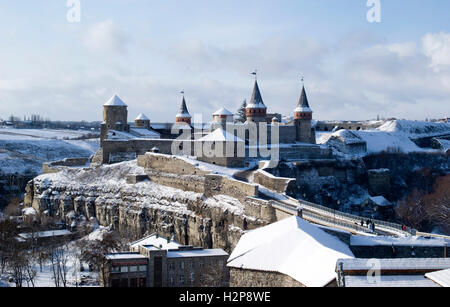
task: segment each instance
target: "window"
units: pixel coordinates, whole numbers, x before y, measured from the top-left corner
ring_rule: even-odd
[[[174,286],[174,278],[175,277],[171,276],[169,278],[169,286],[172,286],[170,287]]]
[[[190,276],[190,281],[191,285],[193,285],[195,281],[195,273],[191,273]]]
[[[134,278],[130,279],[130,287],[132,288],[136,288],[138,286],[138,282],[137,278]]]
[[[194,268],[194,263],[195,262],[191,261],[189,263],[189,268],[192,269]]]
[[[202,260],[200,260],[199,262],[199,266],[202,270],[204,266],[204,261]]]
[[[130,272],[137,272],[138,270],[138,266],[130,266],[129,269]]]
[[[185,278],[184,274],[181,274],[180,277],[179,282],[180,280],[180,285],[184,285],[185,283]]]
[[[111,273],[120,273],[120,267],[118,266],[114,266],[113,268],[112,266]]]
[[[173,262],[169,262],[168,265],[169,270],[174,270],[175,269],[174,264]]]
[[[128,266],[124,266],[120,267],[120,272],[123,273],[128,273]]]
[[[139,266],[139,271],[142,272],[146,272],[147,270],[147,266],[146,265],[143,265]]]
[[[181,261],[180,264],[180,269],[184,269],[185,268],[184,261]]]

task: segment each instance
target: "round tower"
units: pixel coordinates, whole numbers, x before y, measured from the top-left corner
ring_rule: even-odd
[[[246,112],[247,122],[253,122],[257,123],[262,122],[266,122],[267,112],[267,108],[264,103],[261,95],[257,81],[256,79],[253,91],[252,96],[249,103],[246,108]]]
[[[297,107],[294,111],[294,118],[296,129],[296,139],[298,142],[309,143],[315,143],[312,133],[312,124],[311,126],[313,112],[309,105],[306,93],[304,86],[303,85],[300,97]]]
[[[220,126],[225,129],[227,123],[233,123],[234,118],[234,114],[232,113],[228,110],[224,108],[221,108],[213,114],[213,126],[216,127]]]
[[[191,118],[192,118],[188,111],[184,95],[183,96],[182,103],[180,107],[180,109],[177,115],[176,116],[176,123],[181,124],[185,123],[186,124],[190,125],[191,123]]]
[[[123,129],[127,124],[127,118],[128,114],[127,105],[116,95],[115,95],[103,105],[104,109],[103,114],[103,121],[108,129],[119,130],[125,130]]]
[[[139,116],[135,119],[135,127],[138,128],[142,128],[149,129],[150,127],[150,120],[146,115],[141,113],[141,114],[137,115]]]

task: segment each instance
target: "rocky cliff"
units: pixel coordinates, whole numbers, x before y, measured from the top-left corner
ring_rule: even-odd
[[[202,193],[185,191],[171,187],[164,186],[149,180],[132,184],[125,179],[131,175],[146,175],[150,170],[137,166],[136,161],[131,161],[113,165],[96,166],[82,169],[66,168],[58,173],[41,175],[29,182],[26,188],[25,207],[33,207],[39,214],[56,217],[73,226],[94,218],[103,226],[111,226],[119,230],[131,232],[137,236],[141,236],[146,233],[157,232],[161,235],[168,236],[174,233],[176,240],[182,243],[209,248],[222,248],[230,252],[237,243],[244,230],[259,227],[266,224],[270,221],[246,214],[246,205],[232,196],[218,195],[207,197]]]

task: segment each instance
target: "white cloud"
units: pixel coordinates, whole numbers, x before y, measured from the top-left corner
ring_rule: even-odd
[[[425,36],[422,41],[423,43],[423,50],[424,54],[430,58],[432,67],[437,70],[443,69],[446,66],[450,66],[450,33],[440,32],[442,33],[432,34],[430,33]]]
[[[83,40],[84,45],[90,50],[94,52],[112,52],[125,53],[130,39],[129,35],[121,31],[115,24],[112,20],[106,20],[95,24],[90,27],[89,28]]]

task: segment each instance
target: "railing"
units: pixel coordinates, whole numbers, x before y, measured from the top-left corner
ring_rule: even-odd
[[[358,216],[345,213],[319,205],[301,200],[297,200],[285,195],[291,203],[297,203],[297,206],[285,202],[281,200],[277,201],[279,207],[281,207],[286,208],[292,212],[297,212],[298,208],[299,207],[303,209],[304,214],[308,212],[316,214],[316,218],[321,216],[322,220],[326,220],[337,225],[349,227],[358,231],[371,232],[365,227],[358,224],[365,218]],[[410,228],[406,231],[402,230],[402,226],[398,224],[370,219],[376,225],[376,229],[393,235],[401,236],[410,235]]]

